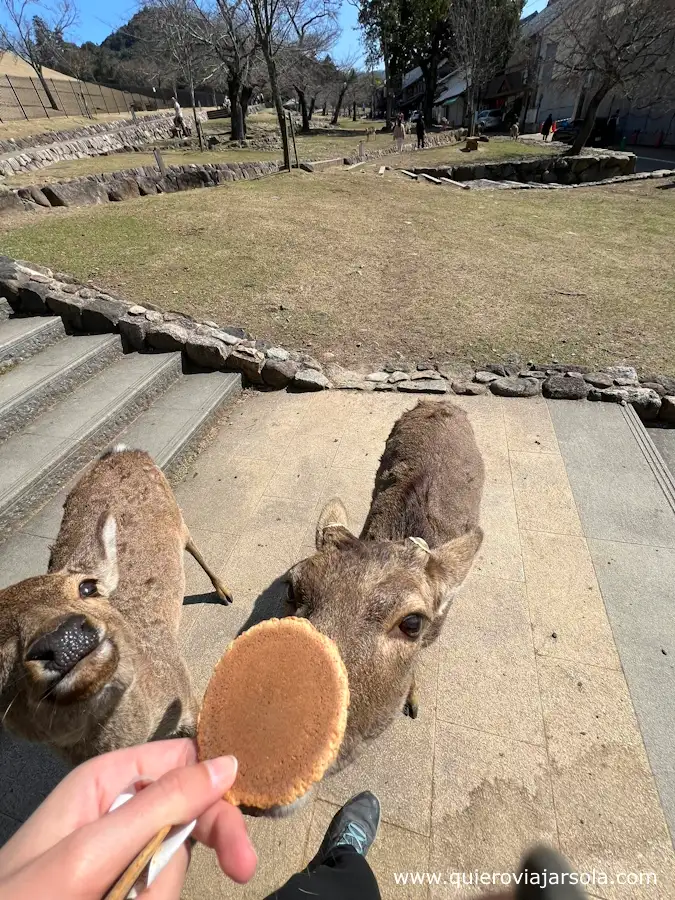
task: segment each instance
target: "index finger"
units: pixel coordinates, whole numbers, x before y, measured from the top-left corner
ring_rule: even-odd
[[[94,758],[76,768],[58,785],[15,835],[0,850],[0,866],[5,875],[10,874],[48,850],[78,828],[96,821],[107,813],[116,797],[134,782],[145,780],[155,780],[171,770],[193,764],[197,761],[196,743],[189,739],[173,739],[130,747]]]

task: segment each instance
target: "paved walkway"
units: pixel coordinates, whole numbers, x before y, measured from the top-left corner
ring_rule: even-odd
[[[675,896],[675,860],[664,807],[675,813],[670,770],[672,724],[659,727],[668,690],[674,698],[672,664],[664,654],[665,669],[652,660],[656,628],[672,636],[674,627],[663,620],[657,553],[674,555],[675,517],[663,499],[618,406],[477,397],[452,399],[468,411],[488,470],[481,516],[486,538],[474,570],[450,611],[441,639],[426,652],[420,678],[421,704],[417,721],[401,717],[351,768],[321,784],[317,799],[286,821],[249,820],[261,862],[252,884],[238,888],[223,879],[210,852],[195,848],[184,900],[265,896],[312,856],[336,807],[361,789],[376,790],[382,801],[384,822],[371,856],[384,898],[448,898],[475,894],[475,890],[395,884],[394,872],[513,871],[523,847],[542,840],[560,848],[579,871],[656,873],[656,887],[594,886],[589,894],[601,898],[670,898]],[[273,613],[280,593],[277,580],[291,564],[313,551],[313,531],[322,502],[337,493],[344,501],[356,530],[365,518],[379,455],[395,419],[416,400],[393,395],[334,392],[312,395],[258,394],[241,401],[213,444],[200,457],[176,492],[196,541],[236,593],[233,607],[197,603],[184,608],[183,644],[199,693],[228,642],[247,621]],[[5,770],[3,783],[31,784],[36,771],[19,746],[1,736],[3,757],[12,752],[16,771]],[[203,573],[186,557],[191,600],[211,588]],[[15,820],[22,817],[15,790],[13,807],[0,800],[0,811]],[[648,602],[638,601],[637,572],[645,577]],[[631,644],[631,609],[642,625]],[[659,683],[659,697],[644,695],[648,685]],[[640,478],[651,479],[638,498]],[[613,502],[626,489],[625,502]]]

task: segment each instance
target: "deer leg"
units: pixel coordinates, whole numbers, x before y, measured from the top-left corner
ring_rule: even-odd
[[[226,605],[232,602],[233,597],[231,593],[209,567],[201,553],[194,543],[189,533],[187,539],[185,548],[201,567],[209,578],[219,599]]]
[[[403,709],[403,714],[410,717],[412,719],[416,719],[418,715],[419,705],[419,698],[416,686],[415,677],[413,674],[413,678]]]

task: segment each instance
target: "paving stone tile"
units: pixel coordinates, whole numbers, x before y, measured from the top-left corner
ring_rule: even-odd
[[[468,586],[469,598],[460,596],[450,611],[441,638],[437,707],[437,715],[440,720],[475,728],[517,740],[544,745],[544,734],[536,669],[530,627],[524,615],[524,585],[476,578]],[[485,611],[485,621],[479,622],[480,611]],[[474,608],[470,602],[471,596],[477,597]]]
[[[517,871],[523,848],[539,842],[556,845],[555,818],[546,753],[543,748],[508,740],[473,729],[438,722],[437,727],[434,768],[434,796],[432,814],[432,835],[429,870],[446,873],[446,884],[430,888],[430,897],[436,900],[477,894],[475,887],[453,888],[449,873]]]
[[[564,534],[582,534],[581,525],[566,473],[562,458],[554,454],[510,452],[510,456],[513,479],[513,488],[520,528]]]
[[[209,459],[207,468],[200,457],[186,479],[177,486],[176,495],[188,527],[230,533],[241,531],[251,516],[278,464],[271,460],[262,460],[228,456],[214,467],[214,455]]]
[[[489,482],[485,484],[481,506],[480,523],[484,533],[483,543],[471,570],[480,575],[515,581],[524,581],[524,574],[514,496],[511,483]]]
[[[605,606],[596,578],[586,540],[582,537],[521,530],[520,534],[530,612],[536,652],[541,655],[560,657],[614,669],[619,668],[620,664]]]
[[[558,444],[546,401],[542,398],[510,398],[502,406],[509,452],[518,452],[559,453]]]
[[[561,849],[579,871],[591,872],[595,869],[613,875],[617,872],[655,872],[659,884],[649,888],[649,897],[661,898],[672,897],[675,886],[675,869],[672,844],[623,674],[590,666],[540,658],[538,664]],[[610,898],[646,897],[645,887],[610,885],[594,888],[599,896]]]

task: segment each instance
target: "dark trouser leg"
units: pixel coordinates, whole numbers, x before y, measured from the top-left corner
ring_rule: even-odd
[[[308,900],[308,896],[315,896],[324,900],[350,900],[354,898],[361,900],[380,900],[381,896],[375,877],[366,859],[352,848],[348,846],[337,848],[326,862],[311,871],[305,870],[296,874],[281,888],[270,896],[267,900]]]

